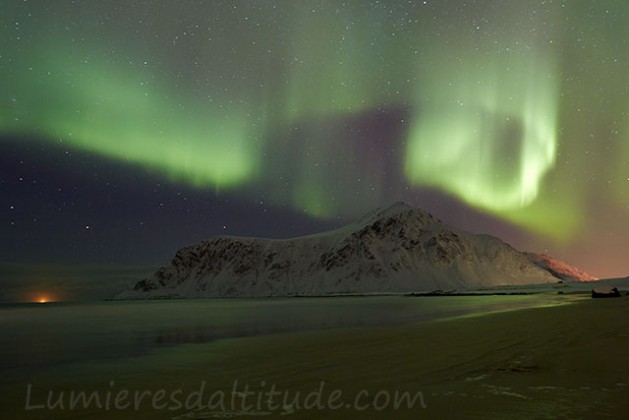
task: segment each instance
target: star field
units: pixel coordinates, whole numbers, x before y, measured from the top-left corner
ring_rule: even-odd
[[[6,1],[0,21],[0,112],[2,261],[15,262],[159,264],[180,246],[222,233],[282,237],[311,233],[352,221],[370,209],[403,200],[433,212],[440,218],[469,230],[494,234],[521,249],[551,253],[599,276],[625,276],[628,271],[624,260],[629,244],[629,7],[624,1],[338,1],[25,1]]]

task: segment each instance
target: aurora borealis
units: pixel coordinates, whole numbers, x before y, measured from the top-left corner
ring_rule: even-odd
[[[156,226],[169,225],[168,231],[222,233],[237,214],[257,214],[262,205],[266,219],[238,221],[240,228],[228,233],[278,235],[300,234],[350,221],[371,209],[400,199],[435,212],[441,219],[468,229],[496,234],[521,249],[552,253],[600,276],[625,276],[629,270],[623,260],[629,247],[629,6],[622,0],[594,1],[250,1],[51,1],[4,1],[0,18],[0,146],[9,152],[3,158],[1,220],[8,260],[29,260],[30,244],[67,234],[80,242],[86,225],[116,226],[111,232],[142,238],[136,220],[153,220]],[[92,206],[60,210],[58,190],[70,191],[77,186],[116,185],[104,203],[88,192]],[[194,218],[190,212],[209,212],[213,205],[231,217]],[[117,244],[110,233],[99,237],[99,250]],[[198,238],[181,234],[172,249]],[[25,175],[42,187],[20,188]],[[54,182],[42,182],[48,168],[53,167]],[[128,204],[130,195],[151,205]],[[151,238],[162,243],[169,240],[154,233]],[[289,217],[293,225],[279,227]],[[181,203],[181,196],[198,197]],[[65,162],[64,153],[75,157]]]

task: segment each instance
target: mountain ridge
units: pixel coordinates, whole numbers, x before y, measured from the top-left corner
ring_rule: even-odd
[[[220,236],[180,249],[169,263],[162,267],[152,276],[139,282],[131,289],[119,294],[116,298],[171,298],[293,296],[382,293],[405,293],[427,291],[437,289],[465,289],[477,287],[556,282],[557,278],[533,263],[522,253],[499,239],[489,235],[473,234],[445,224],[431,214],[402,202],[397,202],[390,206],[369,212],[356,222],[331,231],[289,239],[275,239]]]

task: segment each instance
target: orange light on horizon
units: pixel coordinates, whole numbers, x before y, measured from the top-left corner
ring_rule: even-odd
[[[52,302],[53,300],[51,299],[47,296],[41,296],[37,298],[36,297],[35,302],[38,303],[43,304]]]

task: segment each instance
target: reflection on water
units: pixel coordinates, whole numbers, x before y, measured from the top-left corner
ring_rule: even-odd
[[[137,301],[4,305],[0,309],[0,370],[35,369],[39,366],[49,366],[89,359],[99,360],[145,354],[157,350],[161,347],[192,343],[203,343],[225,338],[320,329],[365,327],[394,325],[453,316],[552,304],[558,302],[557,297],[548,295],[528,296],[488,296],[474,297],[414,298],[398,296],[376,297],[297,298],[277,299],[227,299],[148,301]]]

